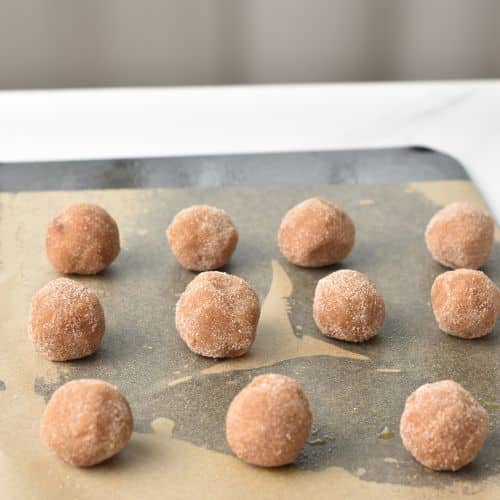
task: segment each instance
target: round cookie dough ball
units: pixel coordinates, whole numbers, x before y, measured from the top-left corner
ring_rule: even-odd
[[[202,273],[192,280],[181,296],[176,307],[176,327],[182,339],[192,351],[203,356],[215,358],[236,357],[243,355],[249,350],[255,339],[257,325],[260,314],[260,306],[258,298],[254,290],[244,279],[221,272],[212,271]]]
[[[170,248],[180,264],[188,270],[197,271],[206,271],[221,268],[228,262],[236,247],[238,240],[238,232],[231,219],[224,210],[205,205],[196,205],[179,211],[166,230],[167,238]]]
[[[256,377],[242,390],[234,398],[229,407],[226,419],[226,438],[231,449],[240,459],[250,464],[265,467],[275,467],[284,465],[294,462],[303,447],[310,432],[312,417],[308,401],[300,385],[293,379],[283,375],[273,374],[267,374]]]
[[[400,433],[404,445],[417,461],[431,469],[440,471],[445,470],[456,471],[473,460],[481,448],[488,434],[489,420],[487,413],[468,391],[452,380],[445,380],[423,385],[408,397],[400,422]]]
[[[494,240],[494,223],[492,218],[484,212],[467,203],[452,203],[437,212],[431,219],[426,229],[425,236],[427,247],[433,258],[442,265],[452,268],[467,268],[476,269],[482,266],[489,257],[492,251]]]
[[[385,306],[382,296],[372,282],[362,273],[352,270],[339,270],[326,276],[319,281],[316,287],[313,304],[313,316],[317,326],[325,336],[351,342],[363,342],[376,335],[380,330],[383,324],[385,315]]]
[[[431,289],[431,302],[435,317],[439,327],[442,331],[451,335],[469,339],[481,337],[487,334],[493,330],[497,316],[500,311],[500,291],[492,281],[481,271],[466,269],[460,269],[443,273],[436,278]]]
[[[354,244],[355,234],[355,227],[349,215],[338,206],[318,197],[305,200],[288,211],[283,218],[278,233],[278,243],[282,253],[289,262],[304,267],[321,267],[333,264],[345,258],[350,252]]]
[[[104,313],[98,298],[92,290],[73,280],[66,278],[59,278],[50,282],[37,292],[32,300],[28,321],[28,329],[31,337],[37,349],[53,361],[64,361],[81,358],[94,353],[99,346],[105,329]]]
[[[41,437],[48,447],[52,450],[64,461],[80,467],[88,467],[99,463],[113,456],[125,447],[132,433],[133,427],[133,417],[127,400],[115,386],[100,380],[86,379],[81,379],[69,382],[58,388],[53,394],[44,412],[41,423]]]
[[[46,253],[54,268],[60,273],[71,274],[91,275],[96,274],[108,267],[118,255],[120,250],[119,232],[115,220],[102,208],[96,205],[81,203],[69,206],[60,212],[49,224],[46,236]]]

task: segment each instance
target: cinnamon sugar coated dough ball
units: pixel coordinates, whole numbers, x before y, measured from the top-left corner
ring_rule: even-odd
[[[425,236],[427,247],[433,258],[442,265],[452,268],[467,268],[476,269],[482,266],[489,257],[492,251],[494,240],[494,221],[488,214],[467,203],[452,203],[437,212],[430,221],[425,232]]]
[[[431,302],[435,317],[440,329],[448,334],[469,339],[481,337],[487,334],[493,330],[500,308],[500,291],[494,283],[481,271],[466,269],[460,269],[443,273],[436,278],[431,289]]]
[[[182,339],[192,351],[203,356],[215,358],[236,357],[243,355],[249,350],[255,339],[257,325],[260,314],[260,306],[258,298],[252,287],[244,280],[238,277],[217,271],[208,271],[200,274],[189,283],[179,300],[176,307],[176,327]]]
[[[310,432],[312,417],[308,401],[300,385],[293,379],[283,375],[273,374],[267,374],[256,377],[234,398],[229,407],[226,419],[226,438],[231,449],[240,459],[250,464],[265,467],[275,467],[284,465],[294,462],[302,449]]]
[[[54,268],[60,273],[71,274],[91,275],[99,273],[111,264],[120,252],[119,230],[115,221],[103,208],[96,205],[81,203],[69,206],[60,212],[49,224],[46,236],[46,253]]]
[[[125,447],[132,433],[133,427],[133,417],[127,400],[115,386],[100,380],[82,379],[66,383],[54,392],[44,412],[41,423],[41,438],[62,460],[76,466],[85,467],[97,464],[113,456]]]
[[[423,385],[410,395],[406,401],[400,424],[400,433],[404,445],[417,461],[429,468],[438,471],[447,470],[456,471],[473,460],[481,448],[488,434],[489,420],[487,413],[468,391],[452,380],[444,380],[434,383]]]
[[[73,280],[66,278],[59,278],[50,282],[37,292],[32,300],[28,321],[28,329],[31,337],[37,349],[53,361],[64,361],[81,358],[95,352],[100,344],[105,328],[105,320],[103,310],[97,296],[92,290]]]
[[[339,270],[328,275],[320,280],[316,287],[313,304],[313,316],[317,326],[325,336],[341,340],[353,342],[363,342],[376,335],[380,330],[383,324],[385,315],[385,306],[382,296],[365,274],[352,270]]]
[[[179,212],[175,217],[167,229],[167,238],[170,248],[180,264],[188,270],[199,271],[206,271],[221,268],[228,262],[236,247],[238,240],[238,233],[231,219],[224,210],[205,205],[195,205]]]
[[[350,252],[354,244],[355,234],[355,227],[349,215],[338,206],[322,198],[311,198],[300,203],[288,211],[283,218],[278,233],[278,243],[282,253],[289,262],[304,267],[321,267],[333,264],[345,258]]]

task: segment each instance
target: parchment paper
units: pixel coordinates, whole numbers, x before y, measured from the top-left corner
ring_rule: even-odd
[[[430,216],[443,204],[461,199],[483,204],[471,183],[464,181],[447,181],[397,186],[322,186],[298,188],[258,188],[121,190],[0,194],[0,280],[2,348],[0,352],[0,499],[46,499],[283,498],[450,498],[473,494],[475,499],[500,497],[500,411],[490,403],[499,401],[499,329],[481,340],[465,341],[442,334],[436,326],[429,302],[429,291],[435,277],[445,269],[433,262],[426,250],[423,233]],[[230,361],[215,361],[196,356],[187,349],[175,331],[174,310],[178,296],[195,275],[180,268],[167,247],[164,230],[178,210],[195,203],[208,203],[227,209],[240,231],[240,242],[227,271],[243,277],[256,287],[263,307],[256,341],[249,356]],[[114,265],[96,277],[74,277],[97,291],[105,310],[107,327],[100,351],[87,359],[69,363],[51,363],[35,352],[27,334],[26,323],[31,296],[48,281],[57,277],[43,253],[46,224],[59,209],[78,201],[98,202],[118,220],[123,250]],[[224,418],[231,399],[254,375],[271,372],[284,373],[297,379],[304,387],[314,414],[313,432],[297,464],[271,471],[245,465],[232,456],[224,439]],[[135,432],[126,450],[98,467],[82,470],[64,464],[39,440],[39,421],[48,397],[65,381],[83,377],[101,378],[117,385],[129,399],[135,419]],[[420,384],[451,377],[484,401],[491,418],[490,436],[474,463],[455,474],[430,472],[415,462],[404,448],[399,437],[398,426],[405,399]],[[300,269],[284,261],[276,245],[276,232],[283,213],[299,201],[318,194],[343,205],[355,221],[357,232],[355,249],[341,265],[315,270]],[[321,337],[312,319],[312,299],[316,281],[333,270],[348,267],[367,273],[384,295],[387,313],[383,330],[377,338],[360,346]],[[500,246],[498,235],[493,256],[483,270],[495,281],[500,283]],[[393,439],[379,439],[378,434],[386,426],[396,434]]]

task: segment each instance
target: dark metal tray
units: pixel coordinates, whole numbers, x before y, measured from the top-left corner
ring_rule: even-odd
[[[453,157],[419,146],[414,147],[365,150],[326,151],[289,153],[276,153],[189,157],[129,159],[27,163],[0,163],[0,189],[4,191],[102,189],[165,187],[216,187],[234,185],[258,186],[319,184],[400,183],[415,181],[455,179],[468,179],[464,169]]]

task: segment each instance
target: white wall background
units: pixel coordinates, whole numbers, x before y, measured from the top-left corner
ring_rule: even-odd
[[[138,85],[171,85],[330,81],[500,77],[500,0],[0,0],[0,88],[43,88]]]

